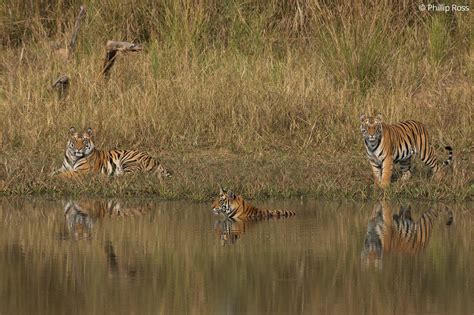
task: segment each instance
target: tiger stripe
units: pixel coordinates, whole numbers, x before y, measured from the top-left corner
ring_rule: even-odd
[[[444,147],[448,152],[448,158],[439,164],[434,149],[430,143],[428,131],[424,125],[420,122],[412,120],[408,120],[393,124],[384,124],[380,115],[376,117],[367,117],[361,114],[361,132],[363,136],[368,160],[372,168],[375,184],[385,188],[389,185],[390,182],[394,164],[399,163],[402,173],[402,179],[405,180],[411,176],[411,158],[417,156],[428,166],[431,168],[438,179],[441,177],[440,167],[451,164],[453,157],[453,150],[451,146]]]
[[[247,218],[251,219],[270,218],[290,217],[295,215],[295,212],[288,210],[280,210],[260,209],[250,204],[240,195],[235,195],[231,190],[225,191],[220,187],[219,197],[212,203],[212,211],[216,214],[222,213],[228,218]]]
[[[64,177],[74,177],[78,175],[91,173],[112,176],[118,176],[126,173],[137,172],[152,172],[157,173],[163,177],[168,177],[172,175],[165,169],[161,163],[146,153],[133,150],[99,150],[95,148],[93,130],[89,128],[81,134],[72,127],[69,132],[69,137],[61,168],[54,172],[53,175],[58,175]]]
[[[417,254],[427,247],[435,224],[441,212],[444,211],[447,217],[446,225],[451,225],[454,220],[453,212],[447,207],[442,207],[431,208],[423,212],[418,220],[414,221],[411,216],[411,207],[405,208],[403,206],[398,214],[393,214],[390,206],[385,202],[381,202],[376,204],[368,224],[361,256],[369,261],[374,260],[382,260],[384,253],[413,254]]]

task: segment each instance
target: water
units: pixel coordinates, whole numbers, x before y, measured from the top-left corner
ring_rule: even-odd
[[[392,251],[377,252],[374,237],[365,243],[367,228],[383,217],[370,218],[380,204],[304,201],[263,201],[254,204],[274,208],[288,208],[298,213],[294,218],[229,224],[210,214],[210,205],[185,202],[158,202],[151,200],[77,200],[68,202],[39,200],[0,200],[0,314],[55,314],[59,313],[98,314],[108,313],[119,314],[231,314],[238,313],[263,314],[474,314],[474,215],[472,204],[448,205],[454,215],[454,224],[446,226],[448,212],[441,211],[424,250],[413,250],[392,244]],[[403,215],[415,221],[431,205],[422,203],[411,203],[411,212]],[[400,203],[387,203],[381,211],[399,213]]]

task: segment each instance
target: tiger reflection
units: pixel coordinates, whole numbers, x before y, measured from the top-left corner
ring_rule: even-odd
[[[412,219],[410,207],[402,207],[398,214],[392,214],[392,209],[386,202],[382,202],[375,205],[367,227],[361,258],[364,259],[366,264],[374,263],[374,265],[381,267],[382,260],[384,254],[416,254],[422,251],[428,244],[432,234],[433,226],[441,211],[440,207],[432,208],[422,213],[419,219],[415,221]],[[453,215],[451,210],[446,207],[443,208],[447,215],[447,220],[446,225],[451,225],[453,221]]]
[[[65,224],[65,228],[62,234],[63,239],[83,240],[81,239],[91,240],[94,225],[98,219],[107,219],[134,217],[144,215],[150,211],[150,207],[147,205],[137,208],[135,207],[125,206],[117,200],[111,199],[112,200],[74,201],[70,201],[65,204],[64,208]],[[105,255],[108,274],[109,278],[126,279],[135,279],[137,272],[135,264],[119,260],[114,244],[110,239],[106,239],[103,246]]]
[[[222,245],[235,244],[238,239],[246,232],[247,225],[253,223],[253,221],[248,221],[239,219],[225,218],[224,219],[215,221],[214,225],[214,229],[217,237],[220,241]]]
[[[221,245],[232,245],[236,243],[247,231],[256,225],[267,221],[274,220],[282,220],[285,218],[267,218],[263,219],[255,218],[247,218],[243,219],[237,218],[229,218],[221,215],[222,218],[215,221],[214,224],[214,229],[216,236],[220,241]],[[215,214],[213,215],[220,216],[219,214]]]
[[[110,200],[74,201],[67,201],[64,207],[65,229],[61,236],[65,239],[71,238],[76,240],[83,239],[91,239],[93,227],[97,219],[104,218],[111,218],[130,217],[143,215],[149,211],[149,207],[147,206],[137,208],[124,206],[117,200],[112,199]]]
[[[111,240],[107,240],[105,243],[104,250],[106,255],[107,269],[109,278],[116,278],[135,279],[137,275],[138,271],[136,264],[131,264],[125,260],[119,260],[118,256],[116,253],[115,248]]]

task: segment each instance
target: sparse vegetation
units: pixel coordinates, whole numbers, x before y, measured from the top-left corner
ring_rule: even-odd
[[[43,1],[39,4],[5,0],[0,5],[0,125],[0,194],[49,194],[137,195],[158,194],[164,198],[182,198],[205,199],[214,193],[219,182],[250,197],[310,195],[328,197],[372,198],[372,180],[359,131],[359,114],[381,112],[388,123],[414,118],[427,124],[438,155],[444,159],[444,145],[452,145],[455,151],[455,167],[440,184],[428,178],[424,168],[418,167],[412,182],[405,184],[395,183],[388,195],[428,199],[472,199],[473,186],[472,51],[471,12],[420,12],[411,1],[346,4],[344,0],[328,3],[316,1],[203,1],[199,2],[155,1],[118,1],[84,2],[87,13],[81,25],[74,56],[68,60],[58,57],[56,47],[66,47],[81,1]],[[129,176],[117,179],[90,178],[81,183],[53,180],[47,175],[61,163],[69,126],[95,128],[99,148],[131,148],[145,150],[158,157],[176,175],[163,183],[148,176]],[[110,39],[138,42],[145,46],[141,53],[120,56],[107,82],[101,77],[105,42]],[[49,86],[63,73],[70,77],[68,96],[62,100]]]

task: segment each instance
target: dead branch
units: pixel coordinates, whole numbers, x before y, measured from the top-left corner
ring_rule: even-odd
[[[106,46],[107,51],[111,51],[113,50],[126,52],[130,52],[139,51],[143,49],[143,47],[139,44],[132,43],[123,41],[118,41],[108,40]]]
[[[80,26],[81,19],[84,17],[86,12],[85,9],[84,5],[81,5],[79,13],[76,19],[73,31],[70,42],[68,46],[68,51],[69,55],[72,55],[74,52],[76,45],[77,36]]]
[[[128,42],[121,41],[117,41],[109,40],[106,45],[106,55],[103,67],[102,73],[107,80],[110,76],[110,71],[115,61],[118,52],[134,52],[142,50],[144,48],[140,44],[136,44]]]

